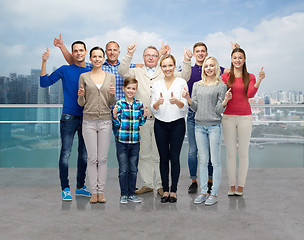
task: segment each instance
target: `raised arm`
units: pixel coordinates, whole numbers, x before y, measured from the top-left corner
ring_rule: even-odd
[[[136,43],[130,43],[128,47],[128,52],[123,59],[120,64],[118,68],[118,72],[124,79],[128,77],[135,77],[134,69],[130,68],[131,61],[133,57],[133,55],[136,49]]]
[[[186,80],[187,81],[189,81],[191,74],[191,59],[193,55],[190,49],[187,50],[185,46],[184,51],[184,58],[182,70],[181,72],[177,72],[177,71],[173,74],[177,77],[180,77]]]
[[[59,39],[55,37],[54,42],[54,46],[58,47],[61,51],[65,59],[70,65],[73,64],[74,64],[74,59],[72,55],[67,49],[63,42],[63,40],[61,34],[60,35]]]

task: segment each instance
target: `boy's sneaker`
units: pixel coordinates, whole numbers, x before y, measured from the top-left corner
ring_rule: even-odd
[[[128,197],[126,196],[121,196],[120,201],[121,204],[126,204],[128,201]]]
[[[205,201],[205,205],[212,205],[216,203],[217,203],[218,200],[217,197],[210,195],[208,199]]]
[[[70,192],[70,188],[66,187],[68,188],[65,188],[62,192],[62,200],[65,201],[72,201],[72,197]]]
[[[206,201],[207,197],[207,195],[201,194],[194,200],[195,205],[196,204],[200,204]]]
[[[198,186],[197,182],[191,182],[193,183],[189,186],[188,191],[189,194],[193,194],[197,192]]]
[[[139,203],[142,202],[142,199],[139,198],[134,195],[130,195],[132,196],[129,196],[127,200],[131,202]]]
[[[86,186],[83,186],[83,188],[77,189],[75,191],[75,195],[78,196],[91,197],[92,195],[89,190],[88,190]]]

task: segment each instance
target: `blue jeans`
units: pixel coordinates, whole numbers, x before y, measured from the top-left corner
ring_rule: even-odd
[[[195,112],[194,112],[190,109],[189,109],[187,117],[187,132],[189,149],[188,152],[188,164],[190,175],[190,179],[196,179],[197,177],[197,164],[198,166],[197,155],[198,151],[195,136]],[[213,170],[211,160],[209,160],[208,167],[208,172],[209,178],[212,178]]]
[[[213,167],[213,185],[212,189],[211,194],[217,196],[220,184],[222,171],[221,166],[220,151],[222,139],[222,124],[209,126],[204,126],[196,124],[195,127],[195,132],[198,149],[200,161],[200,185],[202,194],[207,194],[208,186],[207,188],[208,178],[208,163],[210,159],[209,155],[211,156],[211,160]]]
[[[119,181],[121,192],[121,196],[129,196],[134,195],[136,184],[138,168],[139,153],[140,147],[140,143],[136,143],[132,144],[122,143],[116,140],[116,144],[117,158],[119,166]]]
[[[61,144],[61,148],[59,162],[59,173],[61,185],[62,190],[69,186],[68,173],[68,163],[70,156],[72,148],[74,136],[77,131],[78,137],[78,150],[77,173],[77,189],[81,188],[84,186],[86,174],[87,162],[87,154],[85,145],[84,140],[82,134],[82,116],[78,116],[62,113],[60,124]]]

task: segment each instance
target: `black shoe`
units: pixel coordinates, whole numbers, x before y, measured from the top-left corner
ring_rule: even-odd
[[[193,194],[197,193],[198,186],[197,182],[191,182],[193,183],[189,186],[188,191],[188,193]]]
[[[212,182],[208,182],[208,189],[207,193],[210,194],[211,194],[212,187],[213,183]]]
[[[162,197],[161,198],[161,203],[165,203],[169,201],[170,197],[168,196],[164,196]]]
[[[173,196],[170,196],[169,198],[169,202],[172,203],[173,203],[177,202],[177,198]]]

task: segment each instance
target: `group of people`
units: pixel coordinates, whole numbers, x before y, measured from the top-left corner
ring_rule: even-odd
[[[136,195],[156,190],[162,203],[177,201],[177,189],[180,172],[180,154],[186,131],[186,115],[189,146],[188,161],[191,183],[188,193],[196,193],[198,188],[197,177],[198,155],[199,153],[200,193],[193,203],[211,205],[216,204],[221,178],[221,169],[220,150],[222,139],[222,124],[226,149],[229,187],[228,196],[243,194],[249,162],[248,155],[252,122],[250,105],[248,99],[254,96],[265,74],[262,68],[257,79],[246,71],[245,52],[236,44],[232,44],[231,65],[230,69],[221,68],[216,59],[208,56],[206,44],[199,42],[194,45],[193,53],[185,48],[182,71],[176,71],[176,60],[171,54],[169,46],[163,44],[159,50],[153,46],[148,46],[143,53],[144,65],[131,63],[137,45],[133,43],[128,46],[128,51],[121,62],[118,59],[120,47],[116,41],[107,42],[105,52],[99,45],[91,49],[89,54],[91,63],[85,63],[85,57],[87,52],[85,43],[77,41],[72,44],[72,53],[68,51],[61,38],[55,38],[54,45],[60,49],[69,65],[62,66],[48,76],[46,72],[46,64],[49,57],[49,50],[43,53],[40,83],[40,87],[47,87],[62,79],[64,99],[62,114],[60,122],[61,148],[59,162],[59,172],[63,201],[72,201],[68,177],[68,162],[72,147],[74,136],[77,131],[78,139],[77,185],[74,195],[90,197],[90,203],[107,202],[104,193],[107,170],[107,158],[112,132],[115,136],[116,152],[119,167],[120,203],[142,202]],[[237,144],[239,149],[239,165],[238,182],[236,178],[236,160]],[[136,190],[137,173],[138,171],[145,185]],[[90,192],[85,185],[86,169],[88,169]],[[195,56],[196,64],[191,68],[191,56]]]

